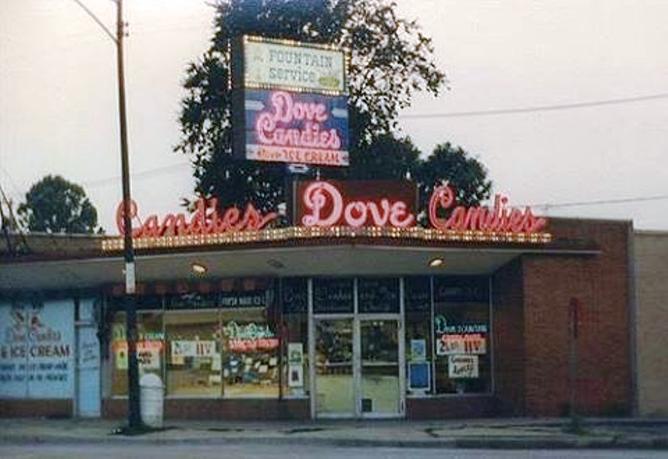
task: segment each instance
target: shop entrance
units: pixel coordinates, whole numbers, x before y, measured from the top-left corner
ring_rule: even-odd
[[[402,417],[404,413],[403,385],[404,377],[401,338],[401,318],[397,315],[375,315],[362,314],[349,317],[315,317],[314,322],[315,347],[313,393],[314,413],[317,418],[355,417],[374,418],[387,418]]]

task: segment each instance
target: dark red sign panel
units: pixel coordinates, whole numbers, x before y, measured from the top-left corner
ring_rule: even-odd
[[[395,181],[377,180],[375,181],[317,181],[299,182],[296,189],[295,226],[316,227],[346,226],[353,227],[391,227],[404,228],[416,225],[417,189],[414,183],[407,181]]]

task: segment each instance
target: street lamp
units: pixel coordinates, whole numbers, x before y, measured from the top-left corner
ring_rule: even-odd
[[[139,377],[136,347],[137,341],[137,332],[136,309],[133,299],[136,283],[134,254],[132,237],[131,206],[131,201],[127,128],[123,49],[123,39],[125,35],[125,24],[123,20],[123,0],[114,0],[117,7],[117,26],[115,35],[79,0],[74,0],[104,31],[115,43],[117,51],[117,69],[121,157],[122,177],[124,245],[125,275],[125,290],[124,303],[126,314],[126,337],[128,349],[128,429],[135,430],[143,426],[140,417]]]

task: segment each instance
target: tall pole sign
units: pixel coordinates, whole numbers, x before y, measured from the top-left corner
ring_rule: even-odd
[[[242,36],[233,44],[232,83],[233,152],[237,158],[256,161],[340,167],[349,165],[346,60],[343,51],[333,46],[247,36]]]

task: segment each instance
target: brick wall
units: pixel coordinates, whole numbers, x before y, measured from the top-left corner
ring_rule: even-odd
[[[522,262],[518,259],[503,267],[493,275],[493,339],[495,392],[498,399],[498,414],[505,415],[521,415],[524,411],[525,376],[526,372],[524,341],[524,320],[522,270]]]
[[[574,237],[593,240],[600,249],[600,253],[592,256],[546,255],[525,255],[522,259],[523,270],[525,358],[526,362],[525,397],[525,415],[554,416],[566,413],[569,402],[569,323],[568,305],[572,297],[578,298],[583,306],[577,349],[578,363],[576,406],[581,413],[592,415],[626,414],[631,408],[631,376],[629,302],[628,241],[630,226],[625,222],[557,220],[551,229],[561,237]]]
[[[492,396],[478,395],[470,395],[460,397],[450,396],[431,398],[406,398],[406,417],[409,419],[445,419],[491,417],[498,414],[496,399]]]
[[[73,412],[73,404],[71,399],[36,399],[32,400],[26,399],[0,399],[0,417],[12,418],[25,417],[67,418],[71,417]]]
[[[166,399],[164,406],[164,419],[199,419],[242,420],[304,420],[310,418],[309,401],[305,399],[295,399],[279,401],[275,399]],[[120,419],[127,416],[127,399],[104,399],[103,404],[103,417]]]

